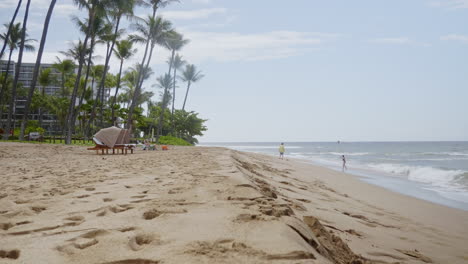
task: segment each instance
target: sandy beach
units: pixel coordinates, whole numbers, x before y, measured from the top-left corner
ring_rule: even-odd
[[[40,144],[0,143],[0,263],[137,263],[381,263],[468,263],[468,212],[438,205],[399,194],[362,182],[354,176],[289,159],[281,160],[269,156],[240,152],[223,148],[193,147],[176,147],[167,151],[138,151],[131,155],[97,155],[85,147]]]

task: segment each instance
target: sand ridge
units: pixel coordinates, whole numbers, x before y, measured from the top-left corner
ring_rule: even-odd
[[[466,263],[468,255],[464,250],[466,233],[454,234],[424,221],[406,216],[362,199],[314,175],[328,175],[330,179],[340,176],[329,170],[259,155],[239,152],[221,148],[177,147],[169,151],[138,151],[132,155],[97,155],[83,147],[71,146],[0,143],[0,167],[2,174],[0,181],[0,263],[276,263]],[[457,212],[455,220],[461,223],[468,218],[466,214]],[[361,188],[373,188],[362,184]]]

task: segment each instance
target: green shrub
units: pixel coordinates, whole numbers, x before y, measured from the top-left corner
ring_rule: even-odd
[[[45,131],[46,130],[41,127],[27,127],[25,130],[25,135],[29,135],[29,133],[34,132],[38,132],[42,135],[44,135]]]
[[[161,136],[159,139],[159,144],[173,145],[184,146],[191,146],[193,145],[184,140],[180,138],[169,136]]]

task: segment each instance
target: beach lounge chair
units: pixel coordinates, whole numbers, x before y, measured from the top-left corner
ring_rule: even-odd
[[[88,150],[95,150],[98,155],[100,150],[102,154],[109,154],[109,150],[112,150],[112,153],[115,154],[116,149],[118,154],[120,149],[122,154],[127,154],[129,149],[133,155],[133,151],[137,146],[134,144],[129,144],[130,138],[130,132],[126,129],[122,129],[115,127],[111,127],[109,128],[102,129],[93,136],[93,141],[96,145],[92,148],[88,148]]]

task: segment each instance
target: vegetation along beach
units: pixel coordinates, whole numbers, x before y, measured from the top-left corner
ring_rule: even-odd
[[[280,263],[353,264],[468,264],[468,148],[466,59],[468,47],[468,0],[325,1],[219,0],[0,0],[0,235],[0,264],[61,264]]]

